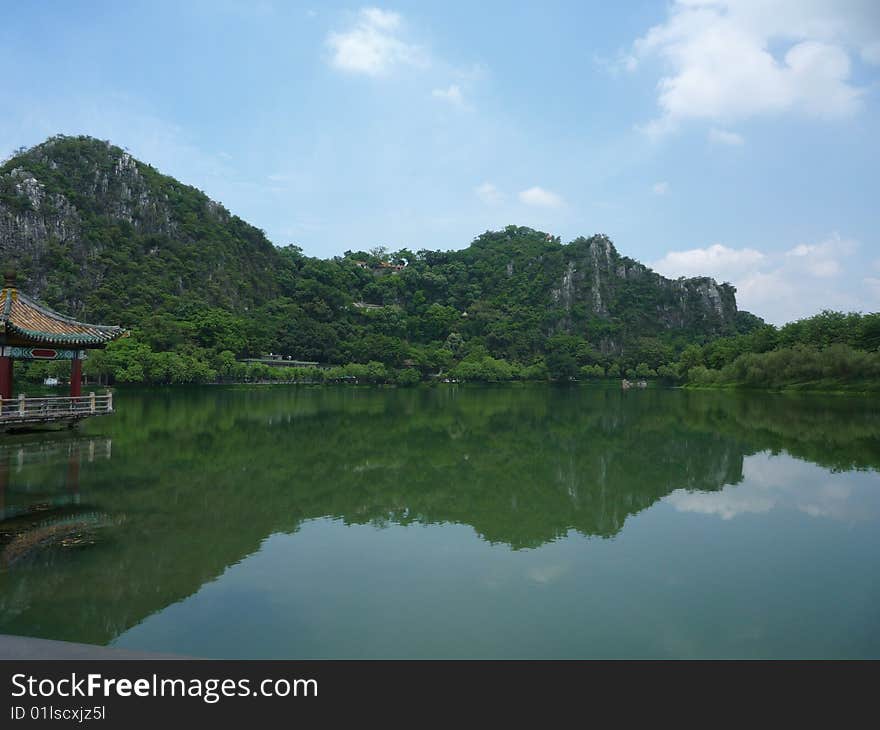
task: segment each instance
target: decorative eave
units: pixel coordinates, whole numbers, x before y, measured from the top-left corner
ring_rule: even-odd
[[[38,303],[18,290],[14,274],[7,274],[3,288],[0,292],[0,334],[38,343],[90,347],[99,347],[128,334],[123,327],[84,323],[56,312]]]

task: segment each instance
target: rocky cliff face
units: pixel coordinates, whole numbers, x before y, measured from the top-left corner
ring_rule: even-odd
[[[706,277],[668,279],[640,263],[619,254],[610,239],[603,235],[581,238],[564,245],[536,231],[511,227],[507,231],[512,254],[507,264],[508,278],[516,271],[526,271],[537,288],[545,287],[549,295],[542,305],[551,312],[551,332],[581,335],[605,330],[606,349],[616,350],[614,332],[621,335],[674,333],[676,329],[708,336],[729,334],[737,330],[739,318],[734,287]],[[536,248],[530,238],[546,242],[545,248]],[[495,237],[494,246],[505,246],[496,234],[487,234]]]
[[[731,330],[735,325],[737,312],[735,288],[729,284],[721,284],[708,277],[668,279],[636,261],[620,255],[606,236],[595,236],[587,241],[579,238],[573,245],[577,251],[585,247],[587,252],[570,261],[562,282],[575,280],[579,263],[583,271],[581,279],[586,286],[582,296],[596,316],[607,318],[611,310],[631,301],[638,302],[640,315],[646,321],[654,321],[660,327],[666,329],[697,327],[719,334]]]
[[[3,176],[0,190],[6,192],[5,199],[0,205],[0,245],[4,258],[29,259],[36,263],[41,259],[47,242],[52,239],[61,242],[68,242],[78,238],[81,228],[81,219],[76,208],[60,193],[47,193],[44,185],[31,173],[22,167],[14,167]]]
[[[37,297],[78,316],[103,316],[107,299],[157,304],[168,294],[168,282],[176,295],[187,295],[206,303],[242,310],[274,292],[271,270],[278,253],[260,231],[241,222],[199,191],[163,176],[114,145],[89,138],[55,137],[19,155],[0,166],[0,254],[4,265],[17,267],[25,286]],[[145,290],[153,285],[155,296]],[[141,291],[132,299],[132,290]]]
[[[636,304],[640,315],[645,321],[653,321],[662,329],[701,328],[713,333],[721,334],[734,328],[737,314],[735,288],[729,284],[720,284],[708,277],[669,279],[657,273],[640,263],[619,254],[610,240],[604,236],[595,236],[589,239],[578,239],[571,244],[566,268],[558,289],[554,289],[563,305],[570,310],[575,302],[581,301],[593,315],[607,320],[613,312],[631,303]]]

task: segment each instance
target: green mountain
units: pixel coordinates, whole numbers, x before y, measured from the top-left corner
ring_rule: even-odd
[[[180,298],[240,311],[278,295],[275,271],[279,254],[262,232],[236,217],[198,191],[156,171],[114,145],[85,137],[56,137],[15,156],[0,166],[0,245],[5,265],[17,266],[31,293],[73,315],[125,320],[132,325],[153,308],[162,307]]]
[[[567,244],[543,232],[514,226],[481,235],[466,248],[454,251],[352,252],[327,260],[305,257],[297,247],[276,248],[265,235],[195,189],[162,174],[118,147],[92,138],[59,136],[19,153],[0,166],[0,253],[3,267],[16,267],[23,287],[49,305],[77,317],[132,327],[137,341],[157,352],[173,351],[204,360],[227,350],[236,356],[278,351],[300,359],[337,363],[379,361],[391,367],[416,364],[428,371],[466,358],[491,356],[525,364],[562,358],[563,372],[573,365],[619,362],[623,367],[668,362],[687,344],[753,330],[761,320],[737,309],[734,288],[705,277],[671,280],[620,254],[606,235],[579,238]]]

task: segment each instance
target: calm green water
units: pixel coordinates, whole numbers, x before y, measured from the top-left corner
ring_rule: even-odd
[[[201,656],[267,658],[356,657],[880,657],[880,411],[875,400],[618,389],[531,387],[400,389],[276,387],[117,391],[117,415],[85,423],[76,432],[0,438],[0,482],[3,486],[0,532],[0,632]]]

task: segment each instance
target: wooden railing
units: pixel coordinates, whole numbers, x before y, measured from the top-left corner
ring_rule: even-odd
[[[0,425],[12,423],[37,423],[78,419],[96,415],[106,415],[113,412],[113,397],[110,391],[104,394],[91,393],[75,397],[27,397],[23,394],[11,399],[0,399]]]

